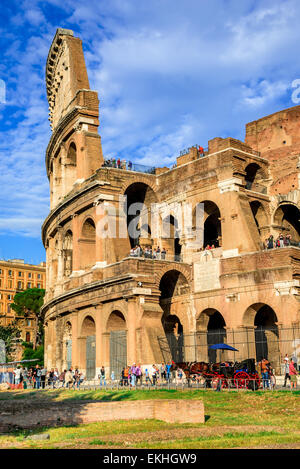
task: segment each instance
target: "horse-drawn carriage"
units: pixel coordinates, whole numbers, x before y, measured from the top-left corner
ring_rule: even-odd
[[[192,382],[196,382],[200,380],[204,381],[204,387],[208,388],[219,389],[225,388],[248,389],[255,390],[259,388],[261,383],[261,380],[255,366],[255,359],[247,359],[241,362],[223,362],[210,364],[203,362],[198,362],[181,364],[177,364],[177,366],[182,368],[185,374],[188,384]]]

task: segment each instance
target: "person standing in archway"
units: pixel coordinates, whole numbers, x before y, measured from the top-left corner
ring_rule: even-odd
[[[292,388],[296,389],[297,387],[297,374],[298,374],[296,369],[294,365],[293,359],[291,357],[289,365],[289,372],[291,384],[291,390]]]
[[[291,379],[289,373],[289,361],[288,354],[286,354],[284,358],[284,372],[285,374],[283,387],[286,387],[287,382],[288,378],[291,382]]]

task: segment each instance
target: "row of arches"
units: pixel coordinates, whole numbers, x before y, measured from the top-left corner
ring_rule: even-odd
[[[249,306],[244,314],[243,321],[244,328],[240,333],[240,337],[234,329],[229,329],[222,313],[214,308],[207,308],[196,316],[196,330],[194,334],[197,343],[196,347],[199,360],[214,362],[218,359],[216,351],[209,349],[210,345],[224,342],[236,346],[244,344],[249,340],[245,358],[252,357],[259,361],[263,358],[268,358],[276,367],[280,353],[278,319],[276,313],[268,304],[256,303]],[[165,273],[162,277],[159,285],[160,293],[160,304],[162,311],[161,322],[168,345],[170,358],[176,362],[191,361],[189,351],[191,336],[187,319],[186,321],[187,311],[186,302],[182,302],[178,311],[174,310],[178,297],[187,299],[190,289],[188,281],[181,271],[172,270]],[[120,373],[123,367],[127,365],[127,352],[128,340],[127,333],[129,325],[125,314],[118,309],[114,309],[109,315],[104,326],[105,336],[108,337],[109,357],[109,367],[116,373]],[[86,374],[89,379],[94,378],[96,370],[96,343],[98,339],[96,333],[96,325],[94,317],[87,313],[82,321],[79,332],[80,339],[85,341],[84,349],[81,350],[81,355],[85,355]],[[67,321],[65,326],[63,355],[64,365],[70,367],[72,362],[72,327],[71,322]],[[251,333],[251,337],[246,339],[246,333],[247,327]]]

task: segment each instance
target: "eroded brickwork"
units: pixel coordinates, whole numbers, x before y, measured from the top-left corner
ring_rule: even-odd
[[[46,162],[51,194],[51,211],[43,224],[42,235],[47,254],[47,289],[44,307],[46,322],[45,358],[48,367],[78,367],[90,376],[97,376],[101,365],[112,371],[118,356],[122,365],[136,363],[147,365],[163,361],[164,355],[158,337],[174,337],[180,354],[187,362],[197,359],[208,360],[208,349],[213,329],[223,329],[223,339],[230,343],[236,330],[252,335],[255,344],[257,328],[262,328],[266,338],[266,328],[272,326],[278,331],[274,335],[279,355],[268,357],[280,367],[280,353],[298,353],[291,341],[280,344],[281,328],[299,326],[299,214],[298,161],[300,106],[286,110],[247,125],[245,142],[232,138],[215,138],[210,141],[203,155],[196,146],[180,156],[172,169],[162,167],[150,172],[104,167],[98,126],[99,122],[97,93],[89,89],[81,42],[71,31],[58,30],[49,53],[46,75],[53,133],[46,152]],[[126,232],[123,237],[120,227],[129,225],[130,215],[128,211],[123,212],[124,195],[130,203],[143,203],[148,222],[140,223],[139,245],[166,248],[167,255],[164,259],[134,258],[128,255],[136,240]],[[188,203],[192,211],[192,233],[180,229],[178,209],[184,209]],[[203,245],[196,237],[196,208],[203,203],[204,245],[213,249],[203,250]],[[267,249],[266,240],[272,234],[275,240],[281,234],[291,236],[293,246]],[[159,230],[151,230],[152,204],[170,207],[169,213],[159,212]],[[112,222],[116,228],[114,235],[106,238],[99,236],[98,227]],[[254,345],[251,350],[241,347],[235,359],[246,359],[249,355],[259,358],[258,348]],[[161,227],[166,223],[170,226],[169,236],[163,236]],[[193,334],[202,333],[199,343]],[[270,353],[273,346],[265,339]]]

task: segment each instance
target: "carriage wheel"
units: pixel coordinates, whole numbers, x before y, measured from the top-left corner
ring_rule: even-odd
[[[242,371],[238,371],[240,372],[236,372],[234,376],[234,382],[237,388],[248,388],[250,377],[247,372]]]

